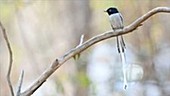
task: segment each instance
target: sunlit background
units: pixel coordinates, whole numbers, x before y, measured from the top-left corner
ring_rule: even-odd
[[[139,17],[156,7],[162,6],[166,6],[170,7],[170,0],[0,0],[0,19],[6,30],[11,44],[14,55],[14,60],[11,77],[14,88],[17,89],[18,80],[21,70],[25,70],[24,79],[22,90],[23,91],[49,66],[56,58],[61,56],[71,49],[75,47],[79,44],[80,37],[83,33],[85,36],[85,41],[95,36],[111,29],[107,14],[103,12],[106,8],[113,6],[118,8],[124,18],[124,25],[126,26],[130,24]],[[134,72],[132,77],[134,79],[128,81],[128,86],[127,91],[123,90],[122,71],[122,66],[120,57],[117,51],[115,38],[108,39],[94,45],[82,52],[79,60],[75,61],[72,58],[59,68],[32,96],[170,96],[170,21],[170,14],[164,13],[160,13],[153,16],[149,19],[139,28],[132,33],[124,35],[126,44],[126,57],[127,63],[133,65]],[[10,94],[9,88],[7,84],[6,76],[8,67],[9,55],[6,44],[0,31],[0,96],[9,96]],[[143,69],[143,73],[139,71]]]

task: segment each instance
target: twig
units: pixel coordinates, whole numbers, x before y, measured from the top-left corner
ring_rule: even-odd
[[[9,58],[9,64],[7,76],[7,80],[11,93],[12,96],[14,96],[14,93],[11,81],[10,76],[12,67],[13,59],[13,55],[12,51],[9,40],[8,39],[8,35],[7,37],[6,31],[1,22],[0,21],[0,26],[2,30],[4,39],[5,39],[6,45],[7,45],[10,57]]]
[[[82,34],[80,38],[80,40],[79,44],[76,48],[82,45],[84,40],[84,34]]]
[[[80,42],[79,43],[76,47],[77,48],[83,44],[84,38],[84,34],[82,34],[80,38]],[[76,54],[74,57],[73,55],[74,60],[76,60],[80,58],[80,53]]]
[[[170,8],[168,7],[159,7],[155,8],[139,18],[131,24],[123,29],[124,30],[117,30],[113,32],[112,30],[96,36],[85,42],[80,46],[79,46],[76,48],[74,48],[68,52],[64,55],[60,57],[61,58],[55,60],[50,67],[45,70],[39,77],[39,78],[32,83],[32,85],[30,85],[28,89],[26,89],[22,94],[21,92],[21,96],[29,96],[35,92],[48,78],[51,74],[55,72],[58,68],[68,60],[77,54],[83,51],[89,47],[95,44],[96,43],[109,38],[114,37],[132,32],[134,30],[146,20],[150,17],[157,13],[163,12],[168,13],[170,13]]]
[[[18,81],[19,82],[17,90],[17,96],[20,96],[21,90],[22,85],[24,76],[24,71],[22,70],[21,74]]]

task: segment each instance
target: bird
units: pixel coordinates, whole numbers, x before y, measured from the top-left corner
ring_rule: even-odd
[[[103,12],[105,12],[109,15],[109,19],[111,26],[114,32],[116,29],[122,29],[122,31],[124,27],[123,22],[123,18],[121,14],[122,13],[119,13],[118,9],[114,7],[109,7],[108,9]],[[117,43],[118,52],[120,53],[120,51],[123,52],[124,52],[124,51],[126,47],[125,48],[125,44],[122,34],[120,37],[121,37],[119,41],[119,37],[119,36],[116,37]],[[121,45],[119,45],[120,42]],[[121,50],[120,48],[121,46]]]
[[[118,9],[114,7],[111,7],[106,10],[104,11],[109,15],[109,19],[111,26],[114,32],[116,29],[122,29],[122,31],[124,27],[123,22],[123,18],[121,14],[118,10]],[[124,66],[126,65],[125,52],[124,53],[126,46],[125,48],[125,43],[122,35],[118,36],[116,36],[117,40],[117,43],[118,53],[120,53],[123,66]],[[122,67],[123,72],[124,84],[123,88],[126,89],[127,87],[127,81],[126,77],[127,79],[126,72],[125,70],[127,69],[124,67]],[[119,39],[120,36],[120,41]]]

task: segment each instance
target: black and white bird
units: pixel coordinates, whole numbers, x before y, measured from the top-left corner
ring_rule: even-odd
[[[110,19],[111,26],[114,32],[116,29],[123,29],[124,25],[123,27],[123,18],[122,16],[117,9],[118,8],[111,7],[109,8],[104,12],[107,12],[109,16],[109,21]],[[125,51],[124,53],[125,49],[125,45],[122,34],[121,36],[117,36],[116,39],[117,37],[117,45],[118,51],[120,54],[122,62],[123,77],[124,84],[123,88],[126,89],[127,87],[127,77],[126,73],[127,75],[126,70],[127,68],[126,67],[127,65],[125,55]]]
[[[118,13],[120,12],[116,9],[118,8],[111,7],[106,10],[104,11],[108,13],[110,22],[111,24],[111,26],[114,32],[116,29],[123,29],[124,25],[123,27],[123,18],[121,14],[122,13]],[[124,52],[125,48],[125,43],[123,39],[123,38],[122,34],[120,37],[121,37],[119,41],[119,36],[115,37],[117,38],[117,45],[118,51],[119,53],[121,52],[119,51]]]

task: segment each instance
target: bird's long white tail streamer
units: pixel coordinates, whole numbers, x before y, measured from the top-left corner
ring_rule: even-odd
[[[121,57],[122,61],[122,65],[123,75],[123,82],[124,86],[123,84],[123,89],[126,89],[128,85],[127,84],[127,75],[126,70],[127,66],[125,57],[125,53],[124,52],[120,52]]]
[[[120,47],[119,45],[120,49],[120,55],[122,63],[123,79],[123,88],[125,91],[128,86],[127,81],[127,75],[126,70],[127,66],[128,66],[126,62],[125,51],[125,47],[124,47],[122,39],[119,39],[119,43]],[[123,50],[124,50],[124,51],[123,52]]]

